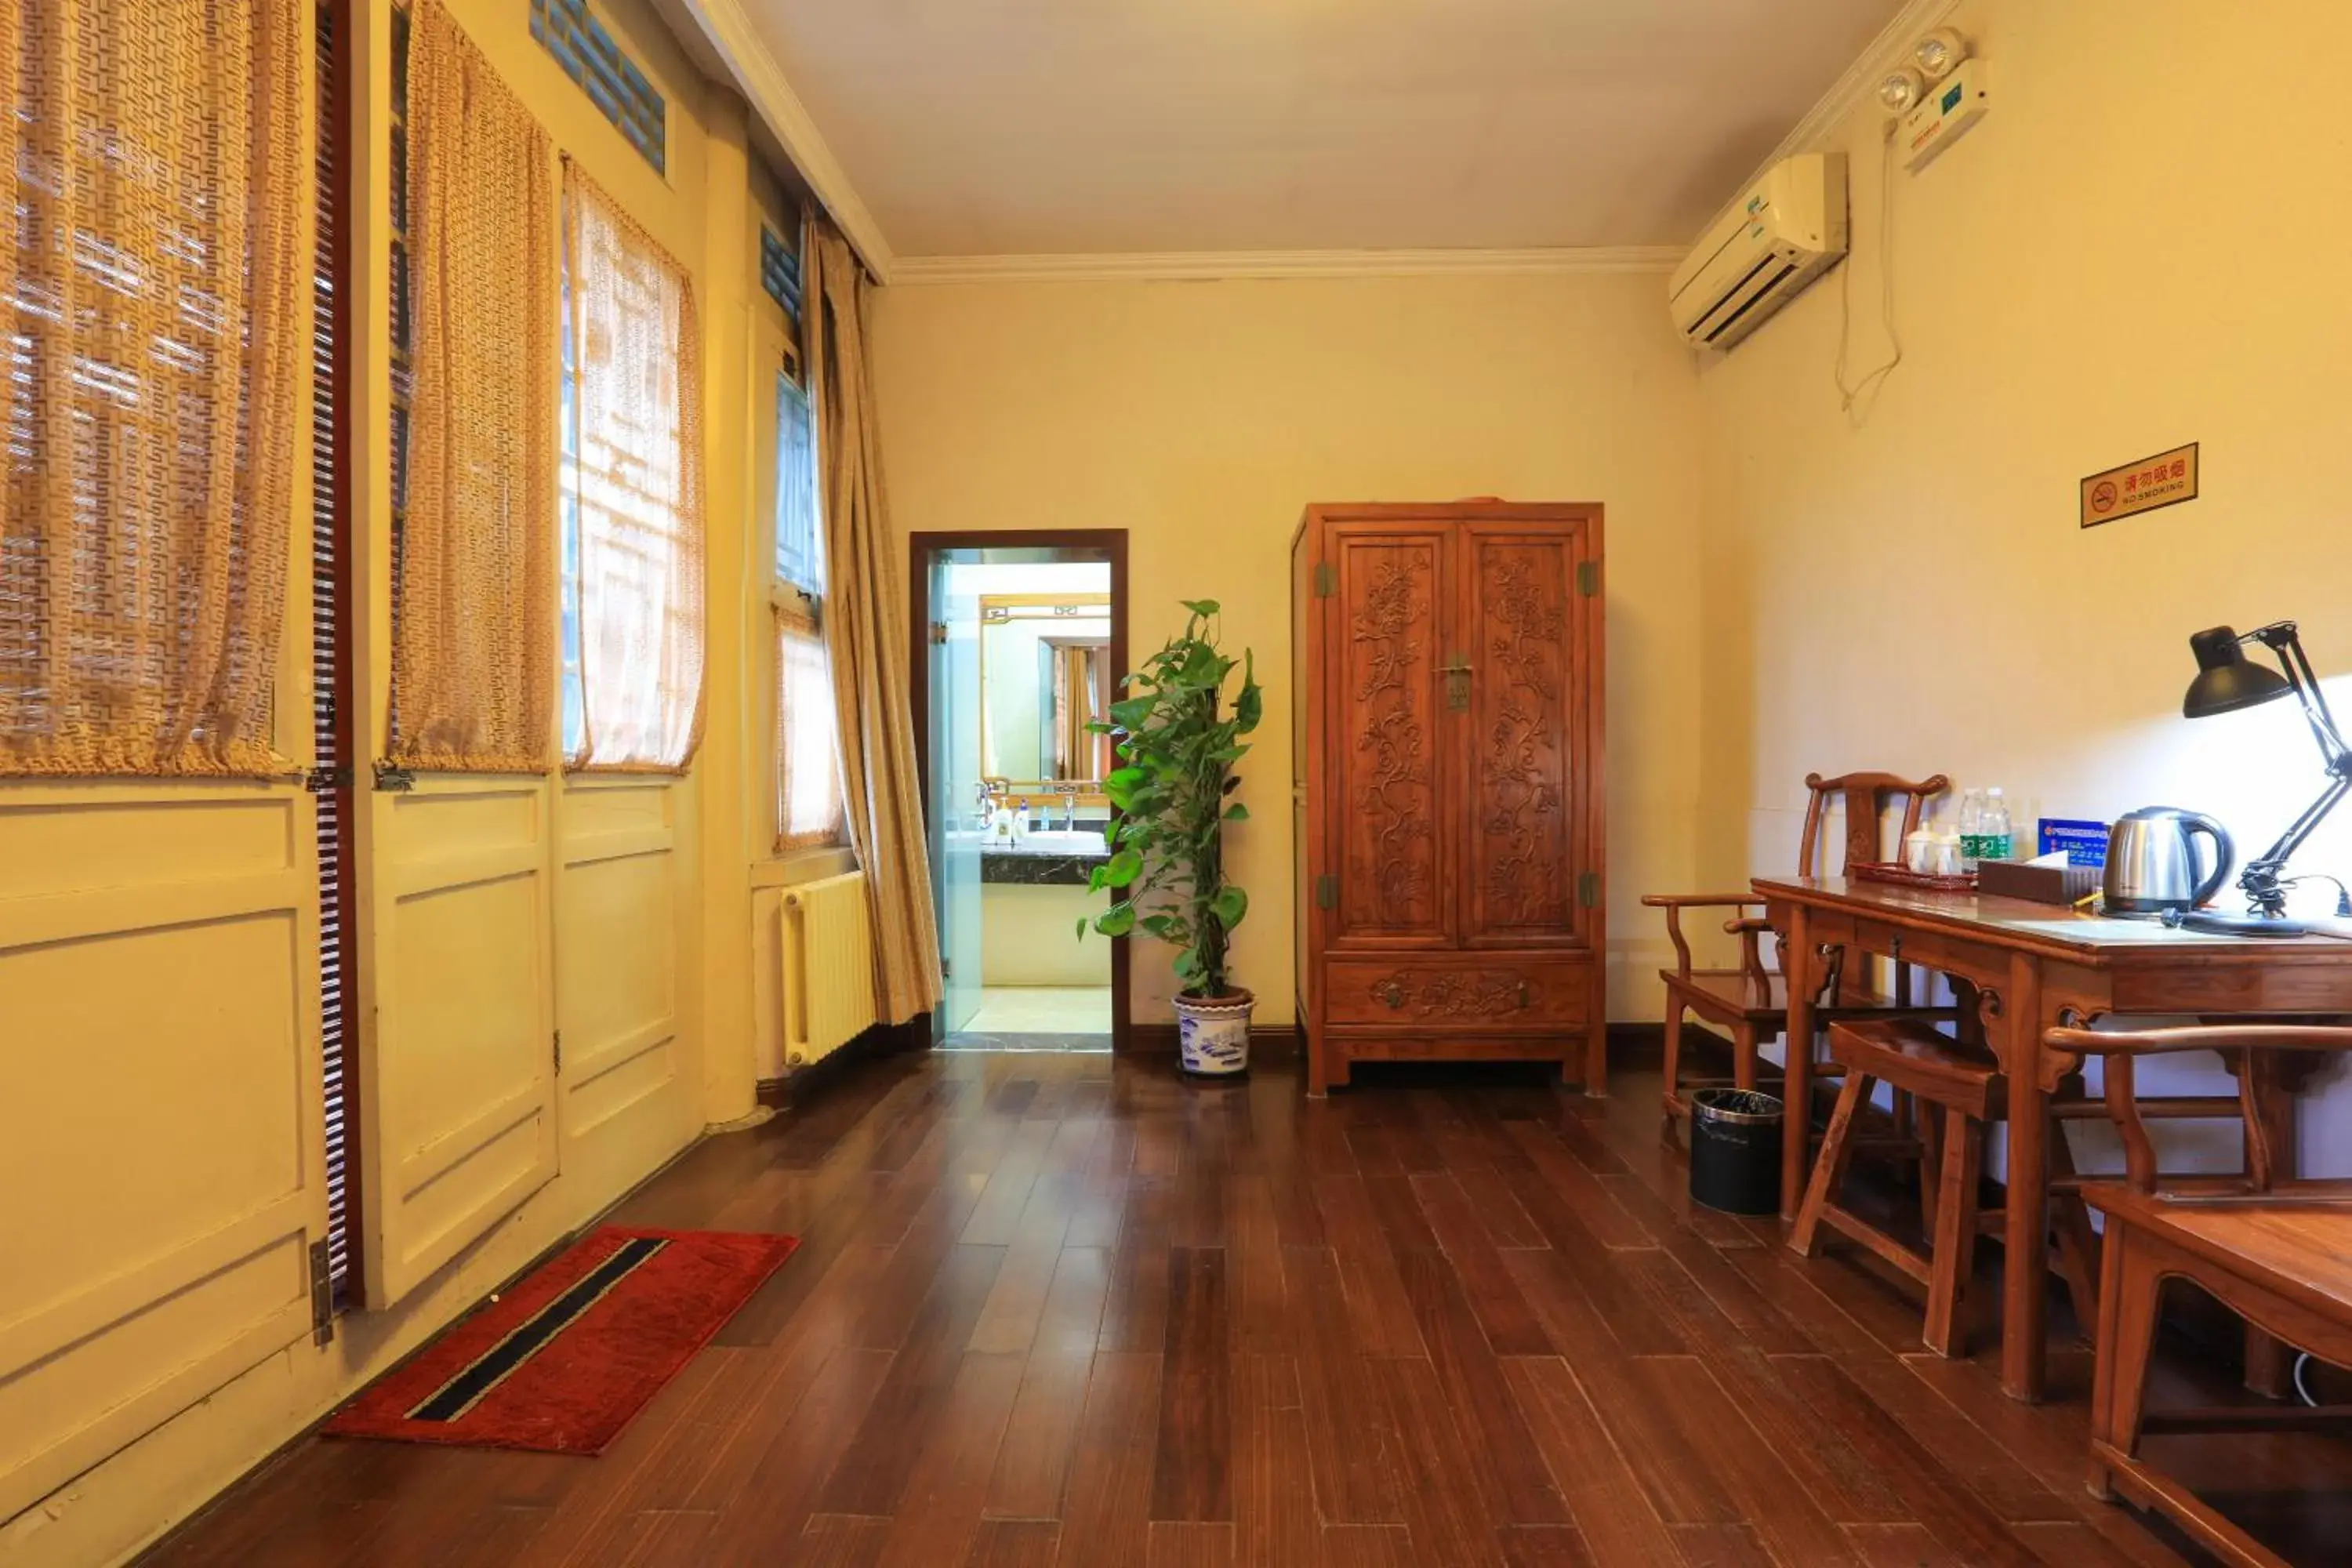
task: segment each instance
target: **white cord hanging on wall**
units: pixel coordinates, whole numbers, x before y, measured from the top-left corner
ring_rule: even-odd
[[[1902,363],[1903,351],[1895,321],[1895,280],[1893,250],[1894,137],[1899,121],[1889,120],[1882,139],[1878,250],[1882,324],[1889,344],[1889,358],[1849,386],[1847,379],[1852,321],[1851,286],[1853,260],[1850,255],[1840,271],[1840,330],[1833,377],[1841,395],[1841,409],[1857,428],[1867,420],[1869,410],[1885,381]]]
[[[1893,227],[1894,174],[1898,136],[1905,141],[1904,161],[1916,173],[1983,117],[1986,101],[1981,62],[1971,61],[1969,42],[1954,28],[1937,27],[1916,42],[1909,59],[1892,68],[1880,81],[1875,95],[1889,115],[1882,134],[1878,258],[1882,321],[1890,357],[1849,385],[1848,368],[1852,327],[1851,291],[1852,258],[1841,271],[1841,324],[1834,375],[1843,411],[1857,428],[1865,422],[1879,390],[1905,355],[1895,321]]]

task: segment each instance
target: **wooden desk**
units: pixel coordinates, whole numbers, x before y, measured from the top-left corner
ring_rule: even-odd
[[[1781,1213],[1792,1219],[1808,1175],[1812,1067],[1813,1005],[1820,948],[1846,946],[1954,976],[1976,986],[1986,1037],[2008,1077],[2010,1093],[2001,1371],[2004,1389],[2015,1399],[2039,1400],[2043,1389],[2047,1259],[2045,1247],[2025,1242],[2046,1234],[2048,1100],[2080,1059],[2042,1047],[2047,1028],[2116,1014],[2225,1017],[2352,1014],[2352,942],[2324,937],[2263,940],[2168,931],[2150,922],[2112,921],[2021,900],[1931,892],[1845,879],[1759,879],[1753,884],[1781,942],[1789,1005]]]

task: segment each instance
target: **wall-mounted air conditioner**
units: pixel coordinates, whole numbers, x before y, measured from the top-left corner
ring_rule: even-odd
[[[1847,244],[1846,158],[1842,153],[1791,156],[1768,169],[1717,221],[1670,280],[1670,302],[1676,325],[1691,342],[1725,350],[1741,340],[1845,254]]]

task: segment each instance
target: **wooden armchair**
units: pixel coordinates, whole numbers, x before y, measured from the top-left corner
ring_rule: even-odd
[[[2088,1488],[2102,1499],[2120,1494],[2164,1514],[2231,1568],[2290,1568],[2287,1563],[2139,1455],[2141,1438],[2158,1433],[2315,1427],[2352,1421],[2352,1407],[2252,1406],[2146,1411],[2144,1395],[2164,1279],[2184,1277],[2243,1318],[2249,1326],[2337,1364],[2352,1364],[2352,1183],[2296,1181],[2288,1171],[2282,1135],[2290,1111],[2288,1052],[2352,1050],[2352,1028],[2288,1026],[2190,1027],[2112,1035],[2061,1028],[2045,1037],[2054,1049],[2105,1058],[2105,1102],[2124,1142],[2126,1180],[2085,1185],[2082,1197],[2108,1216],[2101,1262]],[[2144,1056],[2191,1050],[2219,1050],[2235,1071],[2245,1133],[2245,1168],[2239,1176],[2162,1184],[2145,1121],[2150,1104],[2135,1096],[2136,1062]]]
[[[1734,1084],[1743,1089],[1755,1087],[1762,1043],[1786,1031],[1786,980],[1764,957],[1761,937],[1769,927],[1753,914],[1738,914],[1722,928],[1740,940],[1739,964],[1734,969],[1697,969],[1680,919],[1686,909],[1760,910],[1762,901],[1750,894],[1645,895],[1643,904],[1665,910],[1666,932],[1676,952],[1676,967],[1660,972],[1667,995],[1664,1041],[1664,1110],[1670,1124],[1688,1111],[1687,1091],[1721,1080],[1682,1080],[1680,1061],[1684,1016],[1693,1015],[1730,1039]],[[1800,875],[1842,874],[1853,863],[1878,860],[1893,799],[1903,798],[1897,841],[1918,826],[1926,803],[1949,787],[1942,773],[1914,782],[1886,773],[1857,773],[1829,778],[1809,773],[1805,782],[1811,795],[1800,838],[1797,868]],[[1872,990],[1866,960],[1848,968],[1843,949],[1826,949],[1818,1016],[1823,1029],[1839,1016],[1911,1009],[1908,970],[1897,965],[1891,996]],[[1822,828],[1831,800],[1843,801],[1845,829],[1835,871],[1827,870]]]

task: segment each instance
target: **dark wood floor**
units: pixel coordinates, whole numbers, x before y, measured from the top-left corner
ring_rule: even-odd
[[[1630,1075],[1612,1102],[1559,1094],[1535,1079],[1396,1077],[1313,1104],[1278,1067],[1239,1087],[1195,1087],[1160,1063],[1095,1056],[943,1055],[872,1063],[803,1112],[698,1146],[614,1216],[627,1223],[796,1231],[804,1247],[601,1459],[312,1440],[293,1448],[151,1557],[171,1564],[1039,1564],[1863,1565],[2172,1564],[2191,1561],[2135,1515],[2083,1493],[2084,1352],[2055,1356],[2055,1403],[2031,1410],[2005,1400],[1987,1363],[1942,1363],[1918,1348],[1918,1312],[1906,1293],[1841,1257],[1806,1264],[1777,1246],[1777,1229],[1689,1208],[1679,1158],[1657,1140],[1654,1079]],[[2345,1563],[2352,1525],[2341,1451],[2295,1437],[2195,1449],[2199,1479],[2301,1562]]]

